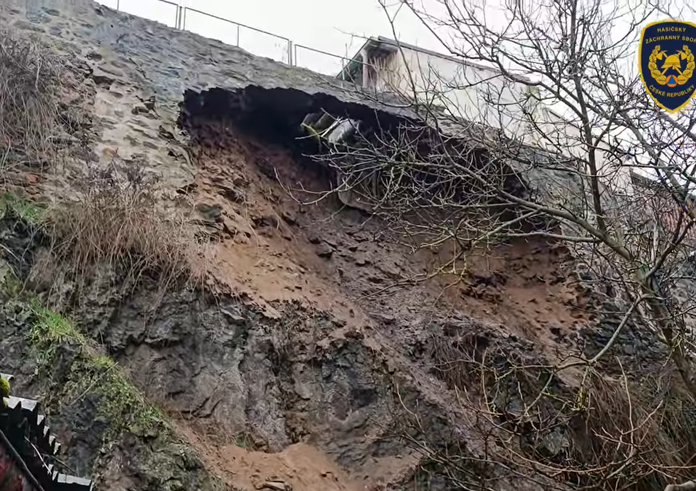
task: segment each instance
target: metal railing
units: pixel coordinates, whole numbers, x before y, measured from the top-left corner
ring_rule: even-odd
[[[300,65],[301,54],[304,52],[314,57],[314,60],[318,60],[315,55],[320,55],[322,65],[326,64],[327,68],[331,63],[331,74],[336,75],[343,71],[345,67],[350,60],[345,57],[337,55],[321,50],[298,44],[294,44],[293,60],[295,61],[295,66],[300,66],[311,69],[315,71],[319,71],[319,68],[314,68],[311,61],[307,60],[304,64]],[[300,54],[298,56],[298,49]]]
[[[117,10],[164,23],[177,29],[190,31],[209,38],[217,39],[227,44],[242,48],[256,55],[265,56],[292,66],[299,66],[329,75],[338,75],[350,60],[345,57],[314,48],[294,43],[288,38],[190,7],[184,6],[172,0],[96,0],[101,4]],[[161,9],[154,14],[149,11],[148,6],[163,5],[174,7],[172,23]],[[214,27],[216,23],[235,27],[231,34],[227,29]],[[207,25],[199,27],[195,24],[203,19]]]
[[[293,44],[290,39],[250,26],[229,20],[225,18],[189,7],[180,7],[179,29],[191,31],[209,37],[224,38],[219,40],[235,46],[243,48],[255,54],[269,57],[293,66]],[[215,22],[235,26],[232,37],[224,29],[220,29],[217,36],[211,34],[215,29]],[[199,21],[203,21],[204,26],[198,28],[190,22],[196,15]]]
[[[180,6],[176,1],[170,0],[152,0],[148,1],[136,0],[96,0],[101,4],[111,8],[145,18],[163,23],[171,27],[178,27],[179,8]]]

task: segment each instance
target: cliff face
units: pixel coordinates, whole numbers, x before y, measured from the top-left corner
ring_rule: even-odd
[[[472,352],[515,352],[532,365],[558,361],[577,344],[580,331],[598,325],[611,331],[612,315],[590,313],[591,296],[575,281],[565,249],[550,244],[529,242],[501,245],[486,251],[472,251],[468,274],[451,287],[452,276],[417,282],[447,251],[410,251],[376,219],[328,198],[307,206],[298,203],[331,185],[325,171],[298,155],[284,122],[272,119],[266,108],[279,104],[295,116],[323,108],[352,115],[403,116],[311,72],[282,65],[208,39],[106,9],[85,0],[11,0],[0,5],[0,20],[11,33],[37,36],[41,43],[69,61],[74,80],[71,103],[84,109],[83,128],[58,169],[11,168],[4,177],[11,192],[49,202],[79,196],[90,189],[94,175],[114,168],[126,175],[129,169],[156,181],[151,206],[161,211],[192,210],[184,225],[205,247],[205,279],[195,286],[162,289],[158,277],[132,277],[99,265],[81,280],[60,261],[40,261],[51,254],[50,241],[31,231],[23,219],[3,222],[2,234],[17,260],[7,258],[43,301],[67,315],[85,340],[64,343],[49,368],[32,354],[26,338],[37,315],[7,301],[3,312],[3,369],[31,381],[19,389],[47,400],[67,451],[66,462],[83,474],[93,473],[100,489],[253,489],[266,484],[272,489],[326,490],[450,488],[453,477],[495,475],[499,471],[478,466],[489,450],[481,442],[481,412],[463,401],[461,388],[480,383],[456,361],[458,356]],[[187,94],[215,90],[228,94],[251,86],[258,93],[235,111],[255,117],[243,124],[234,114],[210,109],[182,118]],[[163,418],[132,418],[136,404],[116,405],[120,416],[127,415],[130,423],[115,427],[99,408],[114,397],[99,388],[104,382],[133,384],[144,404],[159,407]],[[445,450],[463,461],[455,476],[432,456]],[[102,354],[116,360],[125,382],[93,360]],[[73,399],[66,396],[84,370],[90,377]],[[520,489],[520,483],[501,475],[498,489]],[[581,374],[568,371],[566,383],[575,384]]]

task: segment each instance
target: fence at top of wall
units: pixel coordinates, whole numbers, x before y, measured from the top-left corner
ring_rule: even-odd
[[[327,75],[337,75],[349,61],[347,58],[303,45],[293,43],[290,39],[262,30],[192,8],[179,5],[176,1],[164,0],[96,0],[99,4],[127,13],[159,22],[173,28],[185,30],[241,48],[255,55],[267,57],[286,64],[306,68]]]

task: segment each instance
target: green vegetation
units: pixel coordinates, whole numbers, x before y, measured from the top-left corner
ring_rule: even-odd
[[[145,400],[140,392],[129,382],[118,364],[100,351],[98,344],[79,331],[69,319],[45,307],[38,298],[24,291],[21,282],[8,264],[0,262],[0,291],[4,301],[10,303],[29,320],[29,329],[26,336],[31,354],[36,361],[39,372],[47,382],[45,404],[58,406],[75,404],[84,398],[95,398],[98,402],[98,416],[108,423],[108,435],[115,436],[126,430],[135,432],[152,430],[164,423],[162,414]],[[45,217],[43,209],[10,194],[0,195],[0,216],[10,216],[30,226],[40,226]],[[53,369],[57,366],[68,368],[58,373]]]
[[[11,240],[0,242],[0,325],[8,345],[19,348],[15,354],[31,357],[36,366],[36,381],[42,389],[41,403],[50,412],[60,412],[63,416],[80,418],[80,403],[95,404],[98,409],[97,418],[109,424],[102,436],[102,452],[96,462],[95,474],[99,473],[100,460],[126,431],[140,436],[140,444],[132,448],[134,478],[147,484],[148,488],[169,491],[188,489],[224,489],[207,475],[194,452],[180,444],[163,417],[128,380],[122,368],[102,352],[98,343],[80,330],[68,319],[49,309],[29,291],[24,288],[30,268],[43,269],[33,252],[50,245],[47,261],[71,275],[68,281],[85,282],[96,265],[108,264],[125,272],[123,284],[136,283],[145,272],[157,275],[163,287],[195,277],[188,260],[197,254],[195,236],[187,231],[184,220],[153,214],[148,196],[131,188],[120,194],[120,185],[95,187],[90,180],[89,192],[74,206],[65,201],[49,209],[0,190],[0,219]],[[69,65],[47,46],[0,31],[0,154],[0,177],[20,166],[43,170],[71,154],[74,137],[87,139],[85,127],[91,126],[88,111],[75,104],[64,107],[66,93],[72,97],[84,77],[65,73]],[[0,397],[8,391],[0,379]],[[110,182],[109,176],[101,175],[98,183]]]
[[[101,350],[99,345],[67,318],[49,309],[36,297],[21,288],[21,284],[10,266],[0,260],[0,324],[9,327],[5,332],[14,346],[27,347],[26,354],[36,362],[36,378],[42,390],[41,401],[47,412],[57,412],[67,416],[77,414],[85,402],[97,408],[97,420],[107,424],[100,436],[103,455],[108,455],[113,444],[120,442],[127,432],[134,434],[140,442],[133,449],[132,457],[140,479],[148,482],[151,488],[167,491],[179,491],[186,489],[222,490],[227,488],[206,473],[199,456],[189,447],[181,443],[162,414],[145,399],[138,389],[132,385],[121,367]],[[102,461],[97,459],[94,472],[98,474]]]
[[[51,403],[62,404],[74,404],[84,397],[96,397],[98,401],[98,416],[109,424],[108,435],[115,436],[126,430],[136,432],[150,431],[158,427],[164,422],[162,414],[145,400],[139,391],[129,383],[119,366],[109,357],[99,352],[93,342],[80,333],[68,319],[42,306],[35,298],[29,301],[29,307],[35,319],[28,337],[32,352],[40,369],[48,374],[59,361],[64,365],[68,360],[70,368],[65,380],[51,380]],[[72,357],[66,361],[67,356],[61,357],[65,353]]]
[[[41,367],[50,366],[55,360],[58,348],[68,343],[83,347],[87,345],[87,341],[83,335],[77,331],[71,323],[63,317],[42,306],[37,299],[31,299],[29,302],[30,311],[35,315],[36,320],[29,334],[29,340],[38,363]]]
[[[18,297],[22,290],[22,284],[19,280],[10,266],[6,263],[0,260],[0,297],[5,298],[14,298]]]
[[[11,388],[9,380],[1,376],[0,377],[0,397],[5,398],[5,397],[9,397]]]
[[[111,431],[118,433],[123,430],[138,432],[155,430],[164,421],[163,416],[159,410],[147,402],[139,391],[128,382],[115,362],[109,357],[102,355],[98,355],[90,358],[81,373],[94,387],[94,394],[100,396],[99,415],[111,424]]]
[[[31,225],[37,226],[41,224],[45,216],[45,209],[35,204],[20,198],[10,193],[6,193],[0,197],[0,216],[4,216],[6,212],[11,212],[17,217],[21,219],[28,224]]]
[[[253,439],[250,435],[245,432],[235,435],[234,440],[236,446],[252,451],[257,450],[256,445]]]

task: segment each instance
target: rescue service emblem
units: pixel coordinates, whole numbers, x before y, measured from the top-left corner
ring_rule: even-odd
[[[650,24],[643,29],[639,49],[639,69],[643,83],[652,99],[661,107],[670,113],[674,113],[686,106],[696,91],[696,62],[695,58],[696,48],[696,25],[686,22],[669,20]]]

